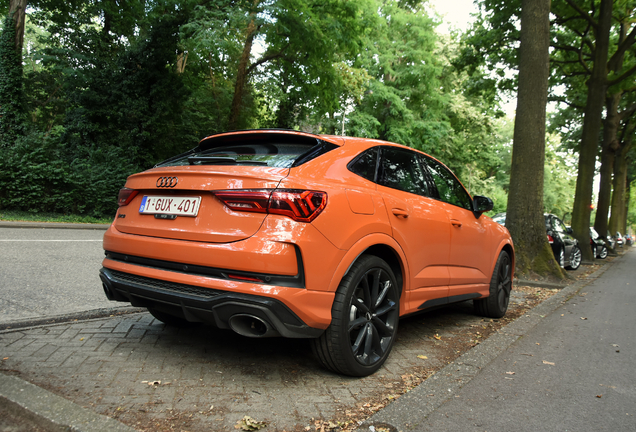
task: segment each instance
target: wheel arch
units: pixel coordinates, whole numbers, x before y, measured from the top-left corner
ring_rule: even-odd
[[[493,268],[491,272],[494,271],[494,268],[497,262],[497,260],[501,252],[504,251],[508,254],[511,260],[511,266],[512,272],[511,277],[514,278],[514,274],[516,261],[514,249],[514,248],[512,244],[513,243],[507,242],[500,246],[500,250],[495,257],[495,259],[493,263]]]
[[[333,275],[329,288],[329,292],[335,292],[340,284],[342,278],[346,275],[353,264],[363,255],[373,255],[385,261],[389,266],[393,272],[399,286],[401,286],[400,295],[402,296],[408,289],[408,266],[405,254],[397,242],[392,238],[384,234],[377,233],[366,236],[358,241],[350,248],[341,261]]]

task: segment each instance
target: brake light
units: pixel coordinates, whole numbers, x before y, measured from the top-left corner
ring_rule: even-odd
[[[121,206],[125,206],[129,204],[139,192],[138,190],[135,190],[127,188],[123,188],[119,191],[118,200],[118,204],[121,208]]]
[[[218,191],[214,192],[215,196],[229,208],[236,211],[243,211],[260,213],[277,214],[289,217],[300,222],[310,222],[316,218],[326,206],[327,200],[327,196],[326,192],[290,189],[262,189],[260,190],[236,190]]]
[[[547,235],[548,241],[551,245],[552,244],[554,243],[554,239],[551,237],[553,236]]]

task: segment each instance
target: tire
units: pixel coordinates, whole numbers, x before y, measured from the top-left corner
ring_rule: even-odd
[[[608,251],[606,246],[602,246],[601,250],[597,256],[597,258],[601,259],[605,259],[608,255]]]
[[[186,319],[173,315],[160,311],[154,308],[148,307],[148,311],[153,317],[162,322],[168,326],[179,327],[192,327],[197,325],[198,323],[187,321]]]
[[[377,371],[383,364],[389,355],[396,337],[399,318],[399,302],[400,292],[394,274],[386,262],[376,256],[362,255],[352,266],[339,285],[332,308],[332,321],[330,325],[320,337],[312,340],[312,349],[317,358],[326,368],[341,374],[358,377],[367,376]]]
[[[502,251],[497,260],[490,283],[489,296],[486,298],[473,300],[475,312],[479,315],[490,318],[500,318],[504,316],[508,307],[512,285],[512,265],[510,257],[506,251]]]
[[[568,270],[577,270],[580,266],[582,259],[581,251],[579,247],[575,245],[572,248],[570,255],[569,265],[565,268]]]

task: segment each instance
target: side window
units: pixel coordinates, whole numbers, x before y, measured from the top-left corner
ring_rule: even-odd
[[[445,202],[464,208],[468,210],[472,210],[472,200],[463,187],[453,174],[446,168],[438,162],[428,157],[422,157],[429,170],[435,185],[439,194],[439,199]]]
[[[360,154],[348,164],[348,169],[352,172],[364,178],[373,182],[376,182],[375,176],[377,164],[378,152],[378,148],[374,147]]]
[[[560,233],[564,233],[566,232],[566,228],[565,226],[560,219],[554,218],[552,219],[553,223],[554,230]]]
[[[418,154],[409,150],[400,148],[386,146],[382,147],[380,167],[379,183],[387,187],[404,191],[420,195],[429,196],[428,190],[425,179],[424,173],[419,162]]]

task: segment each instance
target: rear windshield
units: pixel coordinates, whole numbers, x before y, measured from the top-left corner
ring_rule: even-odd
[[[167,160],[157,165],[160,167],[190,165],[246,165],[288,168],[302,164],[336,147],[334,145],[313,137],[276,134],[247,134],[239,135],[212,137],[203,140],[195,149]]]
[[[195,151],[170,161],[166,161],[158,166],[202,165],[258,165],[287,168],[291,167],[296,159],[301,155],[309,151],[312,147],[307,145],[289,144],[283,143],[279,144],[269,143],[265,145],[261,144],[246,144],[225,146],[204,151]]]

